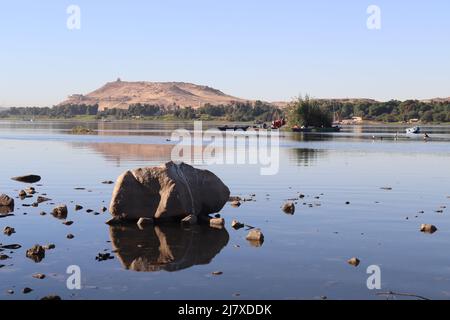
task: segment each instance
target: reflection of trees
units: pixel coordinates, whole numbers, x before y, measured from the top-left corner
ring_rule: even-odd
[[[297,164],[295,165],[302,166],[312,166],[317,160],[317,158],[325,156],[326,152],[325,150],[316,149],[302,148],[297,148],[293,149],[290,149],[291,154],[292,152],[291,160]]]
[[[135,225],[114,226],[110,228],[110,235],[114,251],[125,269],[141,272],[154,272],[162,270],[171,272],[186,269],[196,265],[205,265],[210,263],[217,254],[228,244],[229,238],[228,232],[224,229],[215,229],[208,226],[193,226],[187,227],[178,225],[171,225],[151,226],[142,230]]]
[[[337,135],[322,133],[318,134],[314,133],[293,133],[288,137],[292,140],[298,142],[320,141],[330,141],[335,139]]]

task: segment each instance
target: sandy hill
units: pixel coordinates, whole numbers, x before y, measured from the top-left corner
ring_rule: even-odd
[[[220,91],[206,86],[202,86],[189,83],[177,82],[126,82],[119,79],[115,82],[111,82],[96,90],[86,95],[78,94],[71,95],[68,99],[59,105],[74,104],[84,104],[89,105],[98,104],[100,110],[111,108],[118,108],[127,109],[130,105],[138,103],[145,104],[154,104],[168,106],[177,105],[181,107],[189,107],[198,108],[208,103],[216,105],[221,104],[228,104],[232,102],[245,102],[246,100],[227,95]]]

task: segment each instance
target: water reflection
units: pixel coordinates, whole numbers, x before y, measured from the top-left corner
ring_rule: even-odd
[[[228,232],[224,229],[216,229],[205,226],[196,226],[186,227],[178,225],[165,225],[149,227],[142,230],[134,225],[127,225],[125,226],[116,226],[110,227],[110,235],[114,251],[125,269],[140,272],[154,272],[163,270],[171,272],[177,271],[189,268],[196,265],[204,265],[209,264],[218,253],[228,244],[229,238]]]
[[[312,166],[316,163],[318,158],[323,158],[326,154],[326,150],[315,149],[307,148],[297,148],[293,149],[288,150],[291,154],[291,162],[294,162],[296,165],[301,166],[306,166],[304,167]]]
[[[113,161],[119,164],[123,161],[132,160],[139,160],[144,161],[148,160],[164,162],[171,158],[171,153],[174,145],[169,145],[137,144],[115,143],[72,143],[75,148],[91,148],[95,153],[100,154],[105,157],[109,161]]]

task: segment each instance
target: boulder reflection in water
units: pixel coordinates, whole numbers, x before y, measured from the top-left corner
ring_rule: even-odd
[[[163,270],[171,272],[186,269],[196,265],[204,265],[209,264],[216,255],[228,244],[229,238],[228,232],[224,229],[216,229],[205,226],[194,226],[186,227],[178,225],[170,225],[150,226],[142,230],[133,225],[125,225],[123,226],[114,226],[110,227],[110,235],[114,251],[124,267],[128,270],[140,272],[154,272]]]

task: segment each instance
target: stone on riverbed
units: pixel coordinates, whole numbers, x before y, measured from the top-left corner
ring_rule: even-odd
[[[25,183],[36,183],[40,181],[41,179],[41,177],[40,176],[31,174],[32,175],[27,175],[15,177],[11,178],[12,180]]]
[[[30,249],[28,249],[26,253],[26,257],[30,258],[32,260],[37,263],[41,262],[45,257],[45,248],[39,245],[35,245]]]
[[[287,202],[289,203],[285,203],[282,208],[283,212],[290,215],[294,215],[295,213],[295,204],[291,202]]]
[[[66,205],[59,205],[53,209],[52,214],[55,218],[64,220],[66,219],[68,214],[68,210]]]
[[[206,216],[220,211],[228,201],[230,194],[228,187],[215,175],[211,171],[197,169],[184,163],[178,165],[172,161],[160,167],[153,167],[141,168],[126,172],[118,178],[112,197],[110,211],[113,217],[118,220],[138,220],[142,218],[152,218],[156,219],[177,218],[182,219],[189,215],[200,216]]]
[[[252,229],[247,236],[246,239],[255,246],[257,246],[257,247],[262,245],[264,241],[264,236],[261,230],[259,229]]]
[[[4,233],[5,235],[10,236],[15,233],[15,229],[11,227],[7,226],[6,228],[5,226]]]
[[[14,199],[5,194],[1,194],[0,197],[0,206],[11,208],[14,208]]]
[[[437,227],[433,225],[429,224],[422,224],[420,230],[422,231],[420,232],[432,234],[438,231]]]

